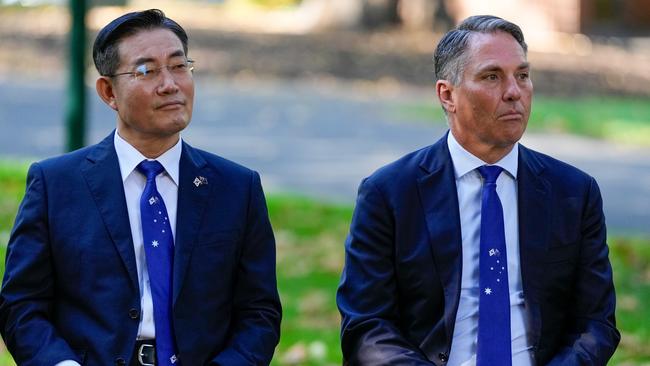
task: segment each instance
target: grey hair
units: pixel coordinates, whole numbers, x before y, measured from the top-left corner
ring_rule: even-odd
[[[461,80],[464,68],[467,61],[467,46],[471,35],[475,33],[494,33],[498,31],[502,31],[511,35],[518,43],[527,54],[527,48],[521,28],[515,24],[498,17],[489,15],[478,15],[467,18],[455,28],[445,34],[437,45],[433,58],[435,70],[435,75],[437,80],[447,80],[456,86]]]

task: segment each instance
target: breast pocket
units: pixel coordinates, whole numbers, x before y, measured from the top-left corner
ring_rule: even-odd
[[[195,247],[213,247],[233,245],[237,243],[240,239],[240,234],[239,230],[227,230],[225,231],[221,231],[208,233],[200,235],[197,239],[195,243]]]
[[[553,217],[550,228],[550,237],[548,254],[549,260],[553,259],[557,259],[561,260],[564,255],[564,257],[576,253],[581,233],[581,201],[575,197],[570,197],[559,201],[557,205],[554,209]]]
[[[192,271],[206,278],[229,276],[235,267],[237,261],[241,238],[239,229],[222,231],[207,233],[198,238],[192,251]]]
[[[567,262],[574,262],[577,260],[579,252],[579,247],[578,243],[572,243],[563,245],[550,247],[545,254],[544,263],[551,264]]]
[[[200,297],[205,306],[215,307],[225,298],[229,298],[238,266],[240,246],[240,235],[238,230],[208,233],[196,241],[191,253],[187,276],[184,282],[185,291],[189,294],[195,294]]]

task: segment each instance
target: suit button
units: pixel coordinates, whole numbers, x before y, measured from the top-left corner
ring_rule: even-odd
[[[137,309],[133,308],[129,310],[129,317],[134,320],[139,318],[139,311]]]
[[[448,355],[446,353],[442,353],[442,352],[438,354],[439,359],[443,362],[447,362],[448,358]]]
[[[119,357],[115,359],[115,365],[118,366],[125,366],[126,364],[126,363],[125,359],[124,359],[120,357]]]

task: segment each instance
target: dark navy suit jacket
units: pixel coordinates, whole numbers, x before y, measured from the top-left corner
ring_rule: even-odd
[[[342,315],[342,347],[344,358],[350,365],[444,365],[448,359],[460,295],[462,253],[459,211],[454,171],[445,136],[435,144],[410,154],[376,172],[362,182],[346,246],[346,262],[336,300]],[[524,295],[536,365],[605,365],[621,339],[614,320],[615,299],[600,192],[594,179],[573,167],[519,145],[518,198],[521,267]]]
[[[28,173],[26,194],[18,212],[7,250],[6,269],[0,299],[0,332],[18,365],[52,365],[62,360],[73,359],[84,365],[124,365],[133,355],[140,316],[140,295],[132,237],[118,161],[111,135],[97,145],[33,164]],[[236,164],[183,143],[180,166],[173,280],[173,312],[176,340],[183,365],[260,365],[269,363],[278,340],[281,311],[275,276],[275,243],[258,174]],[[193,183],[196,177],[204,177],[207,183],[198,186]]]

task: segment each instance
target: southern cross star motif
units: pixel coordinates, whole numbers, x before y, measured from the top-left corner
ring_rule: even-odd
[[[170,360],[172,364],[176,363],[177,359],[176,355],[172,355],[170,358]]]
[[[152,243],[151,243],[154,248],[158,247],[159,244],[157,240],[153,240]]]
[[[485,292],[486,295],[488,295],[492,294],[492,292],[491,288],[486,288],[484,292]]]
[[[156,203],[157,201],[157,197],[153,196],[148,200],[150,201],[148,201],[150,205],[152,205]]]

